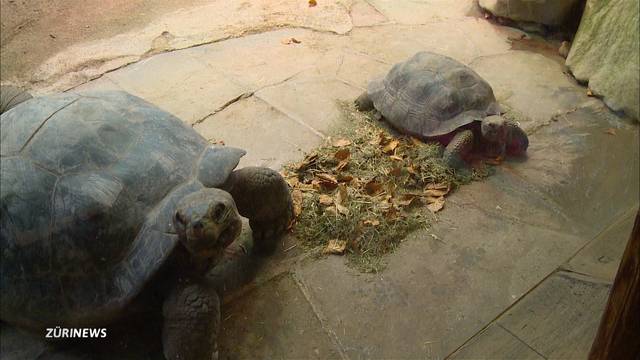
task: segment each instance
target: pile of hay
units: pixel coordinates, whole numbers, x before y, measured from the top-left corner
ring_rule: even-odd
[[[303,245],[319,254],[346,254],[352,265],[365,272],[377,272],[384,267],[382,256],[392,251],[411,231],[427,227],[435,218],[434,214],[443,208],[446,195],[458,185],[487,174],[475,170],[461,174],[449,168],[440,160],[443,150],[441,145],[424,143],[414,138],[394,135],[392,131],[371,118],[371,114],[357,112],[353,105],[344,103],[340,105],[349,124],[340,133],[329,139],[327,143],[306,156],[302,162],[287,166],[283,174],[292,188],[296,218],[294,233]]]

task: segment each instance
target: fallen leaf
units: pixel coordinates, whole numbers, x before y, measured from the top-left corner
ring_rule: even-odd
[[[322,194],[322,195],[319,196],[319,203],[322,205],[328,206],[333,204],[333,198],[332,200],[331,196]]]
[[[335,203],[338,204],[342,205],[346,204],[346,202],[348,198],[348,191],[346,186],[344,185],[339,185],[338,188],[336,195]]]
[[[347,208],[344,206],[336,203],[335,205],[337,212],[343,215],[344,215],[348,216],[350,212],[349,212],[348,208]]]
[[[312,153],[305,156],[305,157],[296,167],[296,171],[298,172],[303,171],[308,168],[315,164],[318,158],[318,154],[316,153]]]
[[[354,181],[354,177],[350,175],[340,175],[340,173],[337,177],[338,182],[341,183],[350,183],[353,179]]]
[[[340,149],[334,154],[334,158],[338,159],[339,160],[345,160],[349,158],[350,157],[350,153],[349,149]]]
[[[395,200],[396,205],[404,207],[408,207],[412,205],[416,199],[420,198],[419,197],[413,194],[403,194],[400,198]]]
[[[292,198],[293,206],[294,217],[296,218],[301,214],[302,210],[303,199],[303,195],[301,190],[295,189],[297,190],[293,190],[291,194]]]
[[[390,206],[384,214],[385,218],[390,220],[393,219],[397,218],[399,215],[399,213],[395,206]]]
[[[438,197],[440,198],[435,198],[432,202],[427,205],[427,208],[433,213],[435,213],[439,211],[444,207],[444,203],[445,203],[444,197]]]
[[[390,158],[397,161],[403,161],[403,158],[400,156],[395,155],[391,155]]]
[[[590,97],[594,96],[594,94],[591,89],[588,89],[586,94],[588,94],[586,95]]]
[[[333,141],[332,144],[335,147],[344,147],[352,144],[352,142],[350,140],[342,138],[338,138]]]
[[[431,184],[427,184],[426,189],[430,189],[445,190],[446,188],[447,192],[450,188],[450,185],[447,183],[429,183]]]
[[[286,179],[285,180],[291,188],[296,188],[300,183],[300,182],[297,177],[286,177],[282,176]]]
[[[402,171],[401,167],[393,167],[389,173],[391,175],[397,177],[401,176],[402,172]]]
[[[336,178],[333,176],[329,174],[325,173],[319,173],[315,175],[318,178],[322,181],[324,181],[332,183],[337,185],[338,182]]]
[[[346,249],[346,241],[339,240],[337,239],[333,239],[335,240],[330,240],[326,247],[323,251],[324,254],[329,254],[340,255],[344,253]]]
[[[335,167],[335,171],[341,171],[345,169],[348,165],[349,164],[348,160],[343,160],[338,163],[339,164]]]
[[[611,128],[607,128],[609,129],[605,130],[605,133],[610,135],[615,136],[617,135],[616,130],[617,129]]]
[[[387,154],[391,153],[395,152],[394,151],[397,147],[399,143],[399,141],[397,140],[392,140],[385,145],[383,149],[383,152]]]
[[[371,226],[375,226],[373,227],[380,225],[380,221],[376,219],[367,219],[363,221],[363,224],[366,225]]]
[[[441,197],[447,194],[448,194],[449,190],[447,189],[428,189],[426,190],[425,191],[425,195],[429,197]]]
[[[365,190],[368,195],[373,195],[381,191],[383,186],[382,185],[382,184],[374,180],[371,180],[365,184]]]
[[[385,134],[382,130],[378,135],[377,138],[372,139],[369,143],[372,145],[379,145],[383,146],[388,144],[390,140]]]
[[[296,44],[302,43],[301,42],[301,41],[295,38],[291,37],[292,38],[286,38],[281,40],[281,43],[285,45]]]
[[[317,1],[315,0],[309,0],[308,3],[309,7],[313,7],[317,6]]]

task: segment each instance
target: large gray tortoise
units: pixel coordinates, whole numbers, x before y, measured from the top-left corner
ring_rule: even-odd
[[[400,132],[426,140],[437,140],[446,145],[443,157],[445,162],[452,167],[462,167],[474,148],[484,148],[493,156],[502,156],[506,154],[515,156],[524,155],[528,146],[528,138],[524,131],[514,123],[506,120],[500,116],[500,109],[489,84],[470,68],[446,56],[428,52],[419,52],[405,62],[394,65],[388,74],[382,79],[371,81],[366,90],[356,101],[357,108],[363,111],[376,110],[383,119]]]
[[[26,101],[1,115],[1,148],[0,319],[19,327],[33,329],[44,337],[46,328],[103,328],[123,317],[131,304],[144,298],[145,290],[153,286],[155,294],[162,288],[163,347],[167,359],[210,359],[216,357],[216,338],[220,320],[220,296],[204,281],[204,274],[216,264],[226,247],[239,235],[242,225],[240,215],[249,218],[256,252],[268,254],[273,251],[292,217],[292,202],[287,184],[277,172],[266,168],[252,167],[234,170],[246,151],[230,147],[212,146],[192,129],[177,118],[137,97],[121,92],[112,91],[39,97]]]

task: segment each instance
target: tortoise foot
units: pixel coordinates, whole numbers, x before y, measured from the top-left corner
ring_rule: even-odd
[[[162,331],[163,349],[166,360],[194,360],[207,359],[218,360],[217,338],[220,326],[220,299],[214,289],[205,285],[196,282],[192,283],[178,283],[176,287],[164,302],[163,309],[164,322]]]

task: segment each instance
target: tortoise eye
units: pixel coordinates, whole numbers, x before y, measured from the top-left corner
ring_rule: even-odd
[[[217,204],[216,204],[212,212],[212,217],[218,222],[220,222],[224,220],[223,218],[226,212],[226,207],[223,203],[219,203]]]

